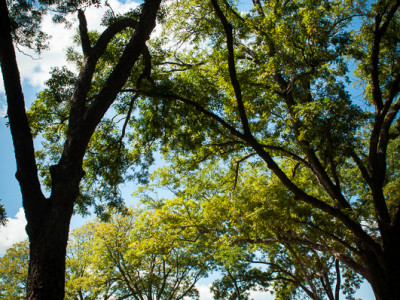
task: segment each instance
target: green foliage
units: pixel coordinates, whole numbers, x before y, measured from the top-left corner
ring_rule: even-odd
[[[9,248],[4,256],[0,258],[0,298],[6,300],[10,300],[25,299],[28,269],[29,255],[29,246],[28,241],[24,241],[14,245],[13,247]]]
[[[55,0],[47,1],[17,0],[7,0],[7,3],[11,25],[11,32],[13,39],[17,46],[23,46],[33,50],[39,54],[48,48],[47,40],[50,36],[41,30],[41,23],[44,16],[50,11],[54,22],[63,22],[67,24],[65,16],[70,13],[75,12],[79,9],[91,6],[100,6],[100,0],[84,0],[62,1]]]
[[[222,274],[222,278],[214,281],[210,289],[213,293],[214,299],[231,299],[229,300],[240,299],[245,300],[249,299],[249,291],[254,290],[267,291],[271,277],[270,272],[265,272],[257,268],[252,268],[247,264],[242,263],[242,264],[237,263],[235,266],[224,269]]]
[[[374,36],[371,34],[374,24],[373,20],[374,14],[378,12],[383,14],[387,13],[387,8],[393,3],[390,1],[379,1],[381,2],[371,3],[371,9],[364,18],[360,30],[352,32],[354,39],[354,43],[351,49],[352,54],[358,62],[356,73],[358,76],[360,85],[362,85],[364,89],[364,94],[367,101],[372,104],[373,103],[372,86],[372,82],[369,78],[372,68],[370,59],[373,49],[373,40]],[[398,29],[400,28],[400,24],[398,18],[398,13],[397,11],[394,18],[388,25],[387,33],[382,37],[382,41],[380,45],[379,70],[379,78],[384,98],[388,97],[392,86],[395,81],[396,74],[399,72],[399,66],[398,62],[399,56],[398,46],[399,42],[399,38]]]
[[[114,215],[109,222],[94,221],[74,230],[71,235],[67,250],[66,273],[66,299],[107,299],[111,298],[126,299],[180,299],[187,297],[198,299],[199,295],[194,285],[201,278],[206,277],[210,268],[210,263],[202,249],[174,236],[156,220],[150,211],[131,210],[124,215]],[[0,275],[1,299],[24,299],[25,293],[26,281],[29,257],[28,241],[24,241],[8,249],[4,257],[0,258]]]
[[[40,1],[18,0],[11,0],[7,1],[12,33],[14,42],[18,45],[34,49],[38,54],[47,48],[46,40],[50,37],[41,30],[40,26],[43,16],[46,12],[47,8],[46,4]]]
[[[112,218],[111,223],[99,223],[95,234],[96,240],[93,245],[94,252],[101,254],[101,261],[93,262],[100,275],[109,278],[116,278],[116,288],[119,296],[133,294],[138,295],[145,299],[152,299],[156,297],[160,299],[181,299],[185,297],[191,297],[198,298],[198,294],[193,285],[202,277],[206,276],[207,264],[202,263],[201,254],[183,242],[179,243],[171,241],[170,232],[161,229],[157,234],[153,234],[158,230],[157,226],[147,226],[154,223],[154,217],[145,212],[140,214],[134,212],[134,216],[128,215],[124,217]]]
[[[155,207],[154,218],[169,228],[178,229],[175,234],[194,243],[204,244],[203,249],[212,253],[212,261],[221,272],[223,277],[213,283],[212,289],[216,299],[247,299],[250,290],[274,290],[276,299],[303,299],[313,294],[314,299],[323,299],[329,289],[334,291],[337,278],[334,255],[339,254],[353,256],[334,236],[340,236],[346,243],[353,244],[353,238],[343,225],[317,210],[293,198],[276,178],[263,168],[263,164],[251,162],[241,167],[240,179],[234,180],[235,168],[223,167],[222,161],[214,161],[204,165],[200,170],[189,172],[170,167],[160,169],[155,173],[153,185],[145,187],[141,190],[142,199],[146,204]],[[350,299],[359,286],[362,278],[342,263],[339,272],[342,279],[341,290]],[[154,187],[161,187],[170,191],[176,196],[172,199],[155,201],[149,196]]]
[[[91,138],[83,164],[85,175],[81,183],[80,194],[75,204],[75,211],[83,215],[87,215],[92,207],[98,216],[104,219],[110,218],[107,211],[118,209],[122,211],[126,210],[118,186],[134,179],[145,182],[148,176],[147,170],[153,159],[152,153],[154,145],[150,143],[137,144],[136,133],[127,125],[136,121],[135,116],[126,116],[131,106],[133,110],[136,106],[136,98],[129,93],[121,93],[117,98],[110,112],[102,120]],[[63,151],[68,129],[70,101],[77,75],[65,67],[52,69],[51,77],[46,83],[46,88],[38,94],[28,113],[30,123],[34,136],[41,138],[42,149],[36,152],[40,176],[47,189],[51,189],[51,181],[49,167],[59,161]],[[91,102],[103,86],[105,81],[115,66],[132,33],[132,29],[128,29],[116,35],[97,64],[93,82],[88,93],[87,106],[90,106]],[[67,52],[67,59],[76,63],[78,70],[81,66],[83,58],[81,54],[70,48]],[[105,24],[111,24],[120,18],[130,16],[137,17],[138,9],[121,16],[113,15],[104,20]],[[145,64],[141,62],[137,69],[132,70],[131,80],[137,80]],[[101,36],[96,32],[89,32],[89,38],[93,44]],[[74,41],[79,44],[79,35]]]

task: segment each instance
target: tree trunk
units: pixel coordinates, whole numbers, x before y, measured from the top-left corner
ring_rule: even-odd
[[[377,300],[400,300],[400,279],[398,276],[397,278],[393,277],[389,274],[387,274],[376,272],[369,281],[374,293]]]
[[[27,290],[27,299],[64,299],[65,264],[65,260],[68,235],[68,229],[61,232],[59,228],[55,229],[51,223],[47,222],[33,227],[35,228],[29,236],[30,244],[30,256],[28,277]],[[62,227],[60,225],[56,227]]]
[[[386,251],[386,254],[379,258],[373,253],[369,253],[362,257],[365,263],[368,274],[368,278],[367,279],[371,286],[377,300],[400,300],[400,255],[398,251],[400,248],[394,248],[398,250],[396,251]]]
[[[29,237],[30,245],[30,257],[27,288],[27,299],[64,299],[65,273],[66,250],[69,233],[70,220],[72,216],[74,203],[79,193],[79,183],[83,175],[83,171],[79,167],[77,172],[67,172],[71,167],[67,168],[60,165],[51,167],[52,183],[52,196],[48,199],[40,199],[34,203],[41,203],[41,208],[39,204],[34,216],[28,218],[28,224],[26,229]]]

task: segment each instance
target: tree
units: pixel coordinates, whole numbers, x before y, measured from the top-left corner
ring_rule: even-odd
[[[49,198],[44,196],[39,181],[31,131],[26,114],[23,94],[13,45],[11,25],[6,1],[2,0],[0,6],[0,60],[8,106],[8,115],[14,146],[17,165],[16,176],[20,184],[27,224],[27,232],[30,243],[30,257],[27,288],[27,299],[64,299],[65,256],[70,222],[75,202],[79,193],[79,185],[84,173],[82,166],[88,144],[96,128],[126,82],[132,69],[145,49],[145,45],[154,27],[161,0],[149,0],[144,2],[138,19],[128,18],[113,19],[105,31],[96,40],[90,40],[83,10],[79,9],[81,2],[71,3],[68,8],[78,13],[80,35],[83,54],[83,59],[79,74],[75,82],[72,95],[68,100],[68,126],[64,141],[61,158],[50,168],[51,178],[51,189]],[[108,45],[117,34],[133,28],[126,42],[123,52],[94,97],[89,99],[88,95],[96,69],[97,64],[103,55]]]
[[[0,297],[3,299],[25,299],[26,292],[27,280],[29,256],[29,246],[28,241],[24,241],[19,243],[15,244],[7,250],[4,256],[0,258]]]
[[[212,252],[212,260],[224,276],[213,283],[212,288],[216,299],[247,299],[249,291],[258,289],[265,290],[273,288],[277,299],[303,299],[307,297],[318,300],[327,298],[331,300],[339,298],[340,293],[345,294],[350,299],[359,286],[361,279],[352,269],[338,261],[339,247],[332,246],[332,239],[327,239],[305,225],[307,218],[317,219],[323,217],[317,213],[306,208],[293,204],[279,181],[273,181],[264,174],[260,164],[255,163],[241,171],[241,177],[235,181],[229,167],[222,167],[222,161],[213,161],[202,166],[201,170],[182,173],[171,167],[160,170],[153,176],[158,179],[153,184],[157,187],[163,187],[174,193],[175,197],[161,202],[156,209],[157,218],[171,230],[179,229],[179,234],[186,240],[198,241],[204,239],[208,249]],[[327,227],[331,222],[330,233],[341,234],[342,229],[328,219],[326,224],[318,223]],[[351,257],[351,253],[342,247],[339,254]],[[351,242],[351,236],[345,237],[342,233],[342,238]],[[141,191],[146,194],[150,186]]]
[[[267,287],[269,286],[270,276],[270,272],[265,272],[256,267],[252,267],[242,261],[238,261],[234,266],[226,266],[221,269],[222,274],[222,278],[215,280],[209,289],[213,292],[214,299],[245,300],[251,299],[249,296],[249,292],[253,290],[258,290],[267,291]]]
[[[287,200],[283,210],[293,204],[309,214],[321,215],[317,220],[303,215],[302,224],[338,250],[335,255],[340,261],[360,274],[371,284],[377,299],[399,299],[400,271],[400,211],[397,193],[398,179],[399,88],[400,74],[399,70],[398,33],[399,1],[385,0],[369,3],[350,1],[253,1],[254,7],[249,13],[240,13],[231,1],[176,1],[170,6],[169,35],[182,43],[167,44],[153,61],[153,74],[154,86],[142,91],[142,96],[148,96],[148,101],[141,101],[139,105],[146,113],[136,124],[145,141],[161,140],[164,154],[176,163],[187,168],[201,166],[202,161],[220,156],[232,162],[241,177],[239,167],[252,160],[262,164],[268,179],[279,183]],[[347,89],[354,64],[364,92],[363,98],[358,98]],[[149,134],[149,128],[155,126],[161,128]],[[237,177],[234,170],[231,178]]]
[[[192,298],[197,300],[199,296],[195,286],[199,279],[207,276],[210,267],[202,252],[198,248],[179,240],[167,230],[158,225],[150,211],[132,211],[130,215],[113,217],[110,223],[100,223],[96,224],[93,247],[95,255],[92,264],[100,277],[114,281],[113,288],[119,292],[113,294],[120,298],[166,300]]]
[[[7,217],[6,212],[3,205],[1,203],[0,205],[0,226],[3,225],[3,226],[5,225],[7,221]]]
[[[329,254],[309,249],[305,247],[300,247],[293,243],[291,244],[287,243],[282,245],[275,245],[267,248],[265,252],[269,255],[262,259],[250,260],[251,263],[264,264],[269,267],[268,271],[273,273],[273,289],[276,295],[276,299],[303,299],[306,297],[315,300],[327,299],[332,300],[337,300],[341,298],[341,294],[345,294],[347,299],[354,299],[352,296],[359,287],[361,278],[354,273],[351,269],[341,266],[338,260]]]
[[[187,298],[198,299],[198,294],[195,285],[200,278],[207,276],[210,266],[197,249],[182,241],[171,243],[175,237],[171,236],[169,232],[158,228],[151,228],[147,222],[151,222],[152,216],[149,211],[132,210],[126,215],[115,215],[108,223],[97,221],[90,222],[72,231],[67,251],[66,270],[66,299],[76,300],[95,299],[152,299],[156,300],[167,299],[171,300]],[[6,255],[0,259],[0,268],[1,272],[0,281],[2,299],[24,299],[28,270],[29,254],[28,241],[24,241],[7,250]],[[149,235],[149,231],[157,231],[157,234]]]

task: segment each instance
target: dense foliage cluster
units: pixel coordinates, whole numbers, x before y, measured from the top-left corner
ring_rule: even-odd
[[[198,281],[216,271],[220,274],[210,287],[215,299],[249,299],[251,290],[266,291],[273,286],[276,299],[301,299],[308,294],[313,299],[324,299],[324,295],[333,288],[338,275],[343,272],[345,279],[337,288],[351,296],[358,285],[358,278],[348,269],[339,269],[339,264],[315,251],[311,254],[298,247],[251,248],[231,245],[224,234],[216,234],[217,230],[206,229],[204,225],[196,225],[194,220],[198,218],[199,212],[187,207],[186,212],[180,210],[181,218],[180,223],[176,223],[179,201],[170,202],[167,207],[163,202],[147,200],[147,209],[131,209],[123,215],[115,214],[107,223],[99,220],[90,222],[72,231],[68,247],[66,265],[66,292],[65,299],[135,299],[158,300],[199,299],[197,288]],[[29,258],[29,245],[27,240],[12,246],[0,260],[0,298],[6,300],[25,299]],[[314,289],[318,296],[313,296],[309,289]]]
[[[70,238],[67,254],[66,271],[66,292],[65,299],[125,299],[170,300],[189,298],[198,299],[198,292],[195,286],[196,282],[207,275],[210,268],[210,262],[204,253],[194,246],[184,242],[172,242],[168,232],[163,232],[163,239],[151,235],[156,229],[147,225],[152,222],[152,216],[143,212],[131,210],[127,215],[114,217],[107,223],[95,221],[86,224],[73,231]],[[29,256],[28,240],[12,246],[0,260],[0,298],[6,300],[25,299]]]

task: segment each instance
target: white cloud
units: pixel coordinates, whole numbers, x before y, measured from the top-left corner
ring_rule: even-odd
[[[197,285],[196,287],[199,292],[200,296],[200,300],[212,300],[213,298],[212,294],[210,290],[210,285]]]
[[[7,114],[7,106],[5,102],[4,100],[3,102],[3,97],[1,97],[2,95],[0,94],[0,118],[5,117]]]
[[[88,27],[89,30],[100,30],[105,28],[101,26],[100,26],[103,15],[106,10],[106,7],[96,8],[93,7],[85,10],[85,14],[87,19]],[[132,9],[136,8],[139,4],[133,1],[127,1],[124,3],[120,2],[117,0],[109,0],[108,3],[115,13],[119,13],[121,14],[127,12]]]
[[[251,291],[250,294],[250,299],[257,300],[271,300],[275,299],[273,295],[270,294],[272,293],[260,291]]]
[[[9,247],[18,242],[25,240],[27,236],[25,229],[27,223],[24,212],[23,208],[20,208],[14,218],[7,218],[7,222],[6,226],[0,226],[0,255],[3,255]]]

